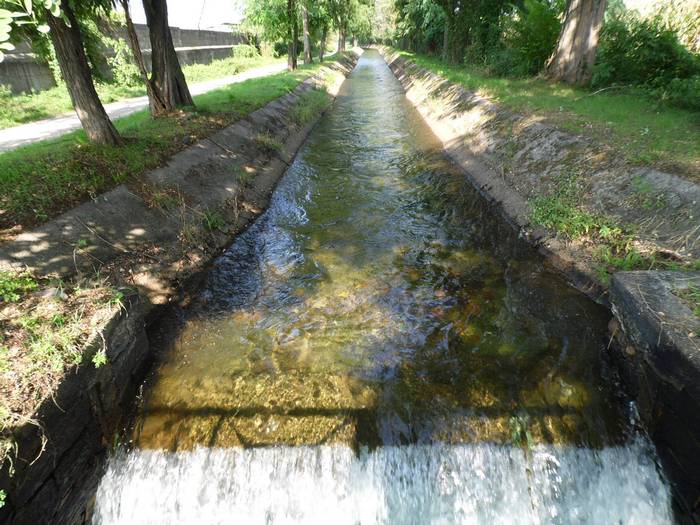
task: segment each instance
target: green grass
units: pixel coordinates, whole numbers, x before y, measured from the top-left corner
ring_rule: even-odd
[[[90,145],[82,129],[56,139],[32,144],[0,155],[0,231],[17,225],[30,226],[41,222],[93,196],[124,182],[137,179],[138,175],[161,164],[170,156],[198,138],[209,134],[292,90],[302,81],[319,68],[319,64],[301,67],[293,73],[288,72],[252,79],[209,92],[195,97],[196,109],[153,120],[146,110],[115,121],[115,125],[125,140],[125,144],[118,147]]]
[[[661,257],[654,253],[641,253],[636,249],[634,232],[610,217],[600,214],[590,213],[581,206],[580,197],[583,191],[577,174],[563,174],[556,182],[555,190],[549,194],[537,197],[530,202],[531,211],[530,218],[533,222],[560,233],[573,240],[583,240],[593,246],[593,265],[598,277],[602,282],[607,283],[614,272],[621,271],[660,269],[691,270],[700,269],[700,261],[692,260],[681,263]],[[640,193],[644,195],[648,194],[640,184]]]
[[[55,116],[72,111],[72,104],[68,93],[63,84],[47,90],[31,94],[12,95],[6,90],[0,91],[0,129]],[[208,64],[195,64],[184,66],[183,70],[188,82],[193,83],[229,76],[250,69],[270,64],[280,60],[267,57],[257,57],[253,58],[243,57],[236,58],[230,57],[225,59],[216,60]],[[142,86],[123,86],[107,83],[97,83],[96,88],[103,104],[147,94]]]
[[[290,115],[291,119],[299,126],[304,126],[313,119],[315,115],[327,108],[330,103],[331,98],[328,93],[322,90],[313,90],[304,94],[300,103],[291,110]]]
[[[24,273],[18,273],[6,271],[0,271],[0,302],[18,302],[23,295],[38,288],[38,284],[31,275]]]
[[[542,78],[511,79],[488,76],[475,67],[466,65],[456,66],[448,65],[436,58],[405,52],[400,53],[419,65],[463,86],[469,90],[478,92],[500,103],[511,110],[543,117],[557,126],[574,132],[591,136],[604,144],[608,144],[624,155],[631,162],[644,165],[652,165],[673,169],[695,180],[700,180],[700,113],[667,106],[641,89],[611,90],[593,95],[590,91],[550,82]]]

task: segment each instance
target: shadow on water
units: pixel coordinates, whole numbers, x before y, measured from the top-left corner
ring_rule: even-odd
[[[98,494],[98,514],[106,523],[136,496],[128,488],[154,482],[151,476],[196,476],[194,464],[184,464],[208,450],[205,461],[236,462],[193,489],[204,494],[211,483],[227,485],[248,464],[247,488],[224,489],[218,498],[251,493],[250,510],[273,500],[267,488],[255,496],[250,472],[268,460],[268,480],[278,475],[278,466],[296,458],[299,470],[310,446],[325,458],[314,460],[342,478],[357,469],[380,485],[419,474],[410,469],[442,461],[430,447],[439,447],[443,458],[458,454],[462,472],[445,486],[454,491],[466,490],[459,476],[480,476],[475,457],[491,454],[498,473],[483,490],[499,492],[498,476],[518,476],[535,467],[537,454],[551,454],[559,466],[540,479],[511,487],[537,498],[543,483],[569,483],[557,469],[575,469],[576,462],[585,462],[576,495],[593,489],[608,475],[611,486],[620,485],[617,474],[661,494],[658,516],[666,516],[666,495],[645,446],[624,448],[636,442],[628,405],[621,396],[604,360],[607,313],[544,268],[541,261],[488,209],[461,173],[442,156],[439,144],[407,102],[395,78],[375,52],[368,52],[346,83],[333,111],[318,124],[278,187],[269,209],[217,262],[188,309],[176,311],[155,330],[152,341],[161,348],[162,361],[150,382],[133,431],[133,448],[116,455]],[[370,473],[372,461],[384,461],[399,478],[380,481]],[[622,457],[599,464],[613,449],[634,458],[627,470],[608,472]],[[302,498],[295,477],[284,498]],[[442,506],[445,495],[431,495],[424,504]],[[531,466],[514,467],[513,452],[520,451],[517,462],[533,460]],[[483,515],[485,523],[504,510],[493,507]],[[388,522],[375,513],[372,518],[348,523]],[[343,449],[355,450],[355,460],[344,457]],[[414,503],[401,496],[406,511]],[[290,521],[304,521],[292,512]]]

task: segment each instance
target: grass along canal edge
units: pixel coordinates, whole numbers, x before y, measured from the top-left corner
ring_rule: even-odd
[[[56,139],[39,142],[0,154],[0,241],[8,239],[26,229],[38,225],[91,198],[122,183],[137,181],[140,175],[163,164],[172,155],[296,88],[300,83],[318,71],[323,64],[316,63],[310,66],[301,66],[297,71],[287,72],[246,80],[194,97],[196,107],[153,120],[147,109],[113,122],[124,139],[123,146],[103,146],[90,143],[81,129]],[[339,58],[335,55],[327,58],[326,64]]]

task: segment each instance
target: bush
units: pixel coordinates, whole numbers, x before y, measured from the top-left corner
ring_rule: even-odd
[[[486,58],[486,66],[495,74],[511,76],[524,76],[536,74],[544,67],[546,61],[551,54],[557,41],[560,29],[559,15],[564,7],[559,0],[525,0],[523,6],[517,8],[515,12],[506,16],[503,22],[503,36],[500,46]]]
[[[693,110],[700,111],[700,75],[696,75],[692,77],[684,79],[676,78],[672,79],[666,86],[656,88],[654,92],[661,100],[678,107]]]
[[[260,56],[259,52],[255,46],[247,44],[239,44],[233,46],[232,51],[232,56],[235,58],[255,58]]]
[[[646,85],[657,89],[667,87],[677,79],[688,79],[700,73],[700,59],[683,47],[675,33],[663,25],[659,19],[643,20],[629,14],[625,14],[606,21],[601,32],[597,60],[592,81],[593,87],[620,84]]]
[[[129,45],[125,40],[115,38],[112,42],[112,46],[114,50],[114,55],[107,59],[112,72],[114,83],[120,86],[129,87],[140,86],[143,82],[139,71],[133,60],[133,55]]]

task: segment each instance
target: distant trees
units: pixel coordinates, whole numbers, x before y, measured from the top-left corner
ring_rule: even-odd
[[[338,35],[338,51],[344,52],[348,36],[366,41],[371,37],[374,2],[370,0],[259,0],[248,4],[246,15],[246,23],[249,30],[258,36],[261,40],[276,44],[283,42],[287,50],[288,64],[290,70],[295,68],[300,46],[298,30],[300,23],[302,28],[304,62],[308,64],[312,61],[313,47],[317,46],[319,61],[323,60],[329,34],[334,29]]]

